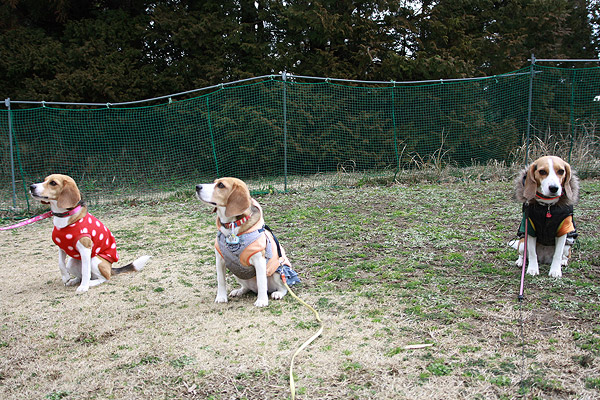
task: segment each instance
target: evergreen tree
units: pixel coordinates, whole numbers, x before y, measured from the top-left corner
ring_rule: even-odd
[[[414,80],[489,75],[507,72],[526,66],[532,52],[539,58],[597,58],[598,52],[600,2],[596,0],[429,0],[400,2],[389,0],[225,0],[221,1],[167,0],[101,0],[90,2],[75,1],[0,0],[0,95],[17,99],[114,102],[153,97],[243,78],[286,71],[295,74],[371,80]]]

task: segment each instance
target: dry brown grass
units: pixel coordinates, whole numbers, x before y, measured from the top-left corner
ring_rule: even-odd
[[[277,231],[304,283],[295,292],[318,309],[325,325],[324,335],[299,355],[295,372],[300,399],[518,399],[522,375],[525,379],[524,399],[593,399],[600,394],[592,385],[599,372],[598,294],[597,273],[600,254],[598,219],[600,183],[584,181],[579,220],[583,238],[572,265],[561,282],[543,276],[527,281],[524,310],[526,371],[521,371],[521,342],[516,294],[520,270],[512,265],[515,255],[505,244],[516,228],[519,207],[509,202],[508,183],[492,183],[367,187],[359,189],[325,190],[262,197],[268,223]],[[292,352],[317,329],[312,314],[289,296],[262,309],[254,308],[252,295],[233,300],[225,305],[213,303],[216,290],[212,256],[213,214],[191,198],[151,204],[102,206],[94,212],[116,235],[123,263],[148,253],[154,256],[142,273],[118,276],[80,296],[61,284],[56,262],[57,251],[50,239],[51,223],[47,221],[0,234],[0,373],[0,399],[289,399],[287,371]],[[433,343],[433,348],[403,351],[406,344]]]

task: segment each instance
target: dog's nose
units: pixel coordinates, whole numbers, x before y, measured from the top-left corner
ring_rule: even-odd
[[[203,185],[199,184],[197,185],[196,186],[196,191],[199,192],[202,190],[202,186]]]
[[[549,189],[551,193],[556,193],[558,191],[559,187],[554,185],[550,186],[549,185]]]
[[[31,184],[29,188],[30,190],[30,192],[34,192],[36,187],[36,186],[35,184]]]

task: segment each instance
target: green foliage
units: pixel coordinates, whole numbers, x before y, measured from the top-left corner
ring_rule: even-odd
[[[60,390],[59,391],[55,391],[46,395],[45,398],[45,399],[54,400],[59,400],[67,397],[71,394],[69,392]]]
[[[453,370],[452,366],[448,365],[445,361],[440,359],[435,361],[427,366],[426,368],[432,375],[437,376],[444,376],[449,375],[451,374]]]
[[[438,2],[401,2],[386,0],[344,1],[328,0],[283,2],[270,0],[214,1],[99,1],[95,2],[12,0],[0,2],[0,92],[5,98],[61,101],[114,102],[148,98],[228,81],[287,70],[298,75],[328,76],[352,79],[397,80],[433,79],[496,74],[524,67],[531,51],[555,58],[595,58],[599,32],[593,29],[600,5],[592,0],[561,0],[542,3],[530,0],[503,2],[469,0]]]

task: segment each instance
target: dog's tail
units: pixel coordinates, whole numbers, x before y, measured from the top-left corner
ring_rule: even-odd
[[[152,256],[142,256],[137,259],[131,263],[125,266],[117,268],[112,268],[111,275],[116,275],[124,273],[141,271]]]

